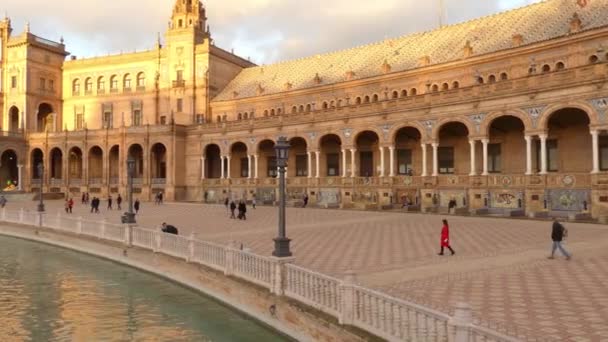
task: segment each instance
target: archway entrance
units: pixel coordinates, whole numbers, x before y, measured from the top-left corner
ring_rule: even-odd
[[[89,154],[88,166],[89,182],[91,184],[102,184],[103,174],[103,151],[99,146],[95,146],[90,149]]]
[[[153,145],[151,151],[151,173],[152,171],[151,178],[154,179],[166,179],[166,148],[162,143],[158,143]]]
[[[18,160],[16,152],[12,150],[4,151],[0,157],[0,188],[6,191],[13,191],[17,189],[18,183]]]
[[[547,157],[547,172],[570,172],[574,173],[579,172],[586,173],[592,171],[592,140],[589,128],[590,121],[586,112],[576,108],[565,108],[552,113],[549,119],[547,127],[548,133],[546,157]],[[541,161],[540,142],[539,140],[536,147],[537,151],[537,169],[540,170]]]
[[[212,144],[205,147],[205,165],[206,169],[205,172],[206,178],[215,179],[219,179],[221,176],[221,164],[220,149],[218,145]]]
[[[277,168],[275,145],[274,141],[270,140],[265,140],[259,143],[258,150],[260,157],[260,161],[259,170],[262,170],[261,175],[262,173],[263,177],[276,178],[278,173]]]
[[[459,174],[464,175],[470,173],[470,148],[468,140],[469,132],[467,126],[460,122],[449,122],[442,126],[439,132],[438,165],[438,174]]]
[[[46,103],[39,104],[37,119],[37,132],[44,132],[48,131],[51,132],[55,131],[53,109],[51,105]]]
[[[133,175],[134,178],[143,178],[143,160],[144,162],[143,153],[143,149],[140,144],[135,144],[130,146],[128,154],[129,157],[133,157],[135,161],[135,169]]]
[[[421,133],[415,127],[405,127],[398,130],[395,136],[395,155],[394,157],[396,170],[391,170],[392,174],[396,174],[401,176],[406,175],[420,175],[422,172],[422,163],[421,152],[419,152],[421,143]]]
[[[232,145],[231,150],[231,163],[230,167],[231,173],[230,178],[247,178],[249,175],[249,160],[247,156],[248,151],[247,146],[241,142],[237,142]]]
[[[82,181],[83,171],[83,155],[81,149],[77,147],[75,147],[70,150],[69,154],[69,158],[68,171],[70,183],[78,183]]]
[[[63,153],[59,148],[55,148],[51,150],[50,157],[50,166],[49,175],[52,184],[52,180],[61,180],[63,175],[62,169],[63,167]]]
[[[41,149],[35,148],[31,153],[31,170],[32,180],[36,179],[40,180],[41,176],[38,170],[38,165],[43,163],[44,162],[43,153]]]
[[[374,177],[376,174],[375,169],[375,165],[379,165],[379,161],[375,160],[377,153],[375,153],[379,147],[379,137],[375,132],[369,131],[365,131],[357,136],[356,143],[356,147],[358,152],[359,162],[359,177]]]
[[[119,168],[119,156],[120,148],[117,144],[110,149],[109,156],[109,183],[113,185],[119,184],[119,179],[120,175]]]
[[[19,130],[19,123],[20,119],[19,110],[17,107],[14,106],[10,108],[9,113],[9,131],[12,132],[18,132]]]
[[[289,141],[290,145],[290,152],[288,166],[288,177],[308,177],[308,164],[307,145],[306,140],[300,137],[294,137]]]
[[[340,159],[342,145],[340,137],[334,134],[330,134],[322,137],[320,141],[321,158],[320,163],[320,174],[330,177],[339,177],[346,166],[342,165],[341,158]]]
[[[526,170],[526,145],[524,137],[525,125],[518,117],[512,116],[502,116],[493,120],[489,128],[489,135],[488,156],[487,160],[488,164],[488,173],[524,174]]]

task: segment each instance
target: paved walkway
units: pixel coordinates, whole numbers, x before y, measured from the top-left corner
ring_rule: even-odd
[[[287,229],[297,264],[339,277],[347,270],[355,270],[364,285],[380,289],[393,295],[446,311],[459,301],[469,302],[483,321],[495,322],[511,331],[518,331],[526,335],[551,340],[586,341],[608,341],[608,226],[566,223],[570,236],[565,246],[575,255],[570,262],[560,257],[548,261],[550,222],[491,218],[450,217],[452,245],[456,251],[456,256],[437,256],[442,216],[413,214],[290,208],[287,212]],[[271,253],[277,229],[276,208],[268,207],[249,208],[248,221],[231,220],[224,206],[192,204],[167,204],[158,206],[144,202],[138,220],[141,226],[156,228],[163,222],[175,224],[182,235],[193,233],[199,238],[224,243],[234,240],[257,253],[267,255]],[[73,215],[89,219],[107,218],[111,222],[119,223],[120,212],[103,210],[101,214],[90,214],[87,209],[77,204]],[[55,201],[47,203],[47,210],[52,214],[63,208],[63,202]],[[33,211],[36,203],[26,203]]]

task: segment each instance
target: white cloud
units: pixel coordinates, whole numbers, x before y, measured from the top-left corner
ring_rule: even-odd
[[[229,50],[235,48],[236,53],[244,57],[251,56],[255,63],[271,63],[279,60],[296,58],[374,42],[386,38],[434,28],[439,22],[438,0],[374,0],[208,0],[205,2],[212,33],[217,45]],[[154,45],[157,32],[165,33],[174,0],[131,0],[127,1],[105,0],[23,0],[3,2],[0,6],[0,13],[5,9],[13,20],[15,33],[22,32],[25,21],[30,21],[32,32],[46,38],[57,40],[63,35],[69,50],[79,56],[91,56],[150,48]],[[444,0],[449,24],[532,3],[539,0]]]

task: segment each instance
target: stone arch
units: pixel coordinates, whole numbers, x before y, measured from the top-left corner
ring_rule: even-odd
[[[407,122],[409,123],[399,124],[394,126],[391,130],[388,135],[388,139],[389,143],[394,141],[398,132],[402,129],[405,128],[409,127],[417,129],[422,137],[426,137],[426,129],[423,128],[419,123],[415,122]]]
[[[133,157],[135,161],[135,169],[133,175],[134,178],[143,178],[144,170],[144,150],[141,144],[133,143],[129,145],[127,156],[127,161],[129,157]]]
[[[49,167],[48,171],[49,179],[62,179],[64,175],[63,174],[63,158],[64,154],[61,148],[55,147],[50,150],[49,157]]]
[[[90,147],[88,151],[88,172],[90,180],[101,180],[103,177],[103,157],[104,153],[103,148],[97,145],[93,145],[95,146]],[[95,181],[90,181],[93,183]]]
[[[151,179],[166,179],[167,167],[167,150],[166,146],[162,143],[158,142],[153,144],[150,149],[150,169],[151,173],[150,175]]]
[[[221,178],[221,159],[222,153],[221,149],[219,145],[214,143],[207,143],[203,148],[203,155],[205,158],[205,177],[212,179],[217,179]]]
[[[13,106],[9,108],[8,123],[8,127],[10,132],[16,132],[19,130],[20,124],[20,111],[17,106]]]
[[[33,148],[30,152],[30,166],[31,178],[34,179],[40,179],[40,175],[38,171],[38,166],[40,163],[44,163],[44,154],[42,149],[40,148]]]
[[[431,136],[432,140],[438,141],[439,135],[440,130],[441,131],[442,127],[449,123],[456,122],[461,123],[465,125],[470,135],[474,134],[476,130],[472,123],[468,120],[464,118],[458,117],[454,117],[450,118],[445,118],[438,121],[433,128]]]
[[[54,115],[54,111],[52,105],[45,102],[41,102],[38,107],[37,120],[37,132],[43,132],[47,131],[52,132],[56,130],[55,128],[56,124],[54,121],[55,120]]]
[[[548,130],[548,122],[551,116],[555,113],[563,109],[573,108],[574,109],[578,109],[586,113],[588,117],[590,122],[590,126],[595,126],[600,124],[599,120],[599,116],[597,112],[590,106],[583,103],[577,102],[572,103],[552,105],[546,108],[541,114],[538,120],[537,128],[540,130]]]
[[[83,154],[82,149],[76,146],[74,146],[69,149],[68,156],[68,173],[69,179],[83,179],[83,165],[84,167],[83,158]]]
[[[108,154],[110,184],[116,184],[119,182],[120,174],[120,159],[121,149],[119,145],[114,145],[110,147]]]
[[[0,190],[3,189],[6,191],[11,191],[16,190],[18,178],[18,169],[19,159],[17,151],[13,149],[7,149],[0,153]]]
[[[375,133],[378,137],[380,145],[381,144],[385,143],[385,138],[384,140],[385,134],[378,128],[373,127],[369,127],[367,128],[362,128],[359,130],[352,132],[351,136],[353,144],[356,144],[356,142],[359,136],[366,131],[369,131]],[[343,140],[347,140],[345,136]]]
[[[480,126],[479,133],[482,135],[487,137],[489,134],[489,130],[493,122],[500,117],[511,116],[515,117],[519,119],[523,122],[526,132],[533,129],[533,124],[529,116],[525,112],[518,110],[509,110],[507,111],[493,112],[487,115],[482,122]]]

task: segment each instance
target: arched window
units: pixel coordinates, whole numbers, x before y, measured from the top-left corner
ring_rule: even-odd
[[[75,79],[73,82],[72,86],[72,90],[73,96],[79,96],[80,94],[80,81],[79,79]]]
[[[269,112],[270,111],[266,110],[264,112],[264,117],[268,117],[269,116]]]
[[[447,83],[443,83],[442,88],[443,91],[445,91],[449,90],[449,84]]]
[[[340,98],[337,102],[337,106],[338,108],[342,107],[342,101]]]
[[[330,103],[330,108],[333,109],[335,108],[335,102],[333,99]]]
[[[142,72],[140,72],[137,76],[137,87],[140,91],[141,90],[144,88],[145,88],[145,74]]]
[[[92,77],[91,79],[90,77],[85,80],[85,94],[91,94],[93,89],[93,84]]]
[[[297,113],[297,106],[293,106],[291,112],[293,114]]]
[[[248,119],[248,114],[246,111],[243,115],[243,119],[246,120]]]
[[[275,109],[271,109],[270,114],[270,116],[275,116]]]
[[[281,115],[282,114],[282,110],[283,109],[279,108],[277,110],[277,115]]]
[[[454,89],[458,89],[459,87],[459,83],[458,81],[454,81],[452,84],[452,88]]]
[[[495,83],[496,81],[496,76],[494,75],[490,75],[488,78],[488,82],[491,83]]]
[[[434,92],[438,92],[439,90],[439,86],[437,84],[433,84],[435,85],[432,85],[431,91]]]
[[[366,104],[370,102],[370,97],[366,95],[364,99],[364,103],[366,103]]]
[[[504,72],[500,74],[500,79],[501,81],[505,81],[508,80],[508,74],[505,72]]]
[[[118,90],[118,78],[116,75],[112,75],[110,81],[110,91],[113,92],[117,92]]]
[[[556,71],[561,71],[565,69],[565,65],[564,63],[560,61],[561,62],[556,63]]]
[[[372,98],[372,102],[378,102],[379,98],[380,97],[376,94],[374,94]]]
[[[242,120],[242,113],[238,113],[237,117],[239,121]]]
[[[397,91],[393,91],[392,95],[392,99],[398,99],[399,97],[399,92]]]
[[[544,66],[543,64],[542,71],[544,73],[549,73],[551,71],[551,67],[547,64],[545,64]]]
[[[97,90],[98,94],[103,94],[105,91],[105,80],[103,76],[102,76],[98,78],[97,83]]]
[[[478,84],[484,84],[484,78],[480,76],[476,78],[478,79],[477,80]]]
[[[589,62],[590,64],[594,64],[599,62],[599,59],[597,55],[593,55],[589,57]]]
[[[361,97],[357,97],[356,100],[356,105],[360,105],[362,101],[361,102]]]
[[[126,91],[130,91],[131,89],[131,76],[130,74],[126,74],[123,79],[123,90]]]
[[[410,91],[410,96],[416,96],[417,94],[417,90],[416,88],[412,88]]]
[[[300,105],[299,110],[300,113],[303,113],[304,111],[304,106],[302,105]]]
[[[221,118],[222,120],[221,116],[218,115],[216,118],[216,119],[218,123],[221,122]]]
[[[306,107],[306,112],[311,112],[311,108],[312,108],[311,104],[307,104]]]
[[[325,111],[326,110],[328,109],[328,104],[327,102],[323,102],[322,107]]]

